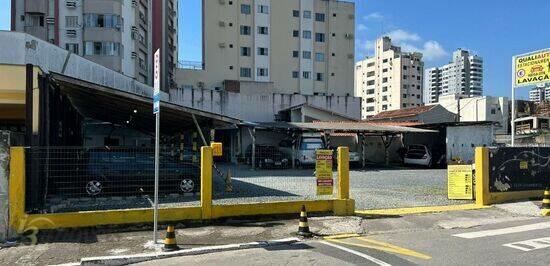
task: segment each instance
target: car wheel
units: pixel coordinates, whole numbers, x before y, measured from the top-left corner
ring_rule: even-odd
[[[92,180],[88,182],[87,182],[85,186],[86,193],[90,196],[96,196],[102,193],[103,189],[103,186],[101,182],[97,180]]]
[[[184,193],[189,193],[194,191],[196,184],[195,182],[192,178],[188,177],[184,177],[180,182],[179,187],[181,192],[182,191]]]

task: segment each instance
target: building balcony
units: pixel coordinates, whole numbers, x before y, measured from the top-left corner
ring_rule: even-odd
[[[28,13],[36,13],[47,14],[48,12],[48,0],[25,0],[25,12]]]

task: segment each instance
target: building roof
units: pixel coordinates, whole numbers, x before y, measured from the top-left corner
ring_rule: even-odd
[[[338,116],[351,121],[358,121],[358,119],[348,116],[344,114],[327,109],[320,107],[317,106],[306,102],[307,103],[304,103],[288,107],[280,110],[279,112],[282,112],[294,110],[306,107],[312,108],[320,111],[328,113],[331,115]]]
[[[427,106],[423,106],[403,109],[382,112],[370,118],[370,120],[379,120],[386,119],[399,118],[412,117],[429,111],[438,106],[439,105],[431,105]]]
[[[416,128],[395,126],[388,126],[365,122],[353,122],[340,121],[336,122],[324,122],[304,123],[282,122],[270,122],[250,123],[246,123],[246,125],[261,129],[275,129],[284,130],[307,131],[331,131],[335,133],[360,133],[376,135],[385,135],[405,133],[433,133],[438,131],[436,131]]]

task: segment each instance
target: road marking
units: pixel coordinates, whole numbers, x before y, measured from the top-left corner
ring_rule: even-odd
[[[460,205],[434,206],[421,207],[403,208],[388,209],[368,210],[359,210],[355,212],[358,215],[374,216],[378,215],[387,216],[397,216],[414,214],[427,213],[432,213],[452,211],[469,210],[482,209],[487,208],[491,208],[491,206],[481,206],[474,204],[464,204]]]
[[[544,223],[539,223],[527,225],[511,227],[499,229],[492,230],[488,230],[458,234],[452,236],[469,239],[486,237],[491,236],[495,236],[509,234],[529,231],[536,230],[546,229],[550,228],[550,222],[542,222]]]
[[[329,240],[332,239],[338,239],[354,237],[360,237],[360,235],[356,233],[349,233],[345,234],[340,234],[328,236],[327,236],[323,238]]]
[[[378,265],[385,266],[391,266],[391,264],[385,262],[373,257],[357,251],[344,247],[325,241],[320,241],[320,243],[339,249],[366,259]]]
[[[427,260],[431,259],[431,257],[427,255],[408,249],[400,247],[379,241],[360,237],[358,238],[350,238],[362,241],[367,243],[354,243],[352,242],[333,239],[328,239],[328,241],[345,245],[355,246],[364,248],[373,249],[386,252],[404,255],[418,258],[422,259]]]
[[[543,238],[534,239],[523,241],[513,243],[505,244],[503,246],[512,248],[524,251],[529,251],[541,249],[548,248],[550,247],[550,237],[547,237]]]

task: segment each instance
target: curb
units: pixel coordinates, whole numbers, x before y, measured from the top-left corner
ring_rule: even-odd
[[[119,265],[124,265],[152,260],[162,259],[174,257],[185,256],[198,255],[218,252],[257,248],[295,243],[301,241],[300,238],[290,238],[275,240],[255,242],[236,244],[232,244],[217,246],[202,247],[182,250],[173,252],[166,252],[146,253],[131,255],[95,257],[82,258],[79,265],[110,265],[114,266]]]
[[[391,209],[387,209],[355,211],[355,214],[359,216],[399,216],[416,214],[431,213],[435,213],[455,211],[472,210],[491,208],[493,206],[481,206],[474,204],[464,204],[460,205],[451,205],[437,206],[417,207],[401,208]]]

